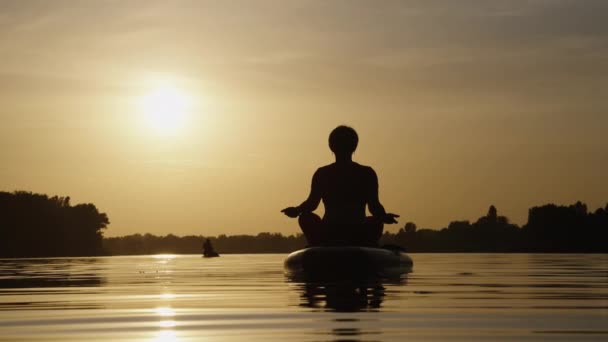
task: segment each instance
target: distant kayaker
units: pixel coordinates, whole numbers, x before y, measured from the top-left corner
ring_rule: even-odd
[[[206,239],[204,243],[203,244],[203,256],[208,257],[216,257],[220,255],[214,250],[214,249],[209,239]]]
[[[282,210],[284,214],[292,218],[299,217],[299,224],[310,246],[323,245],[347,245],[370,246],[376,245],[383,232],[383,225],[397,223],[396,219],[399,215],[387,213],[379,200],[378,193],[378,179],[376,173],[371,167],[358,164],[352,160],[352,155],[358,146],[358,135],[353,128],[346,126],[339,126],[332,131],[329,137],[329,146],[335,156],[335,163],[321,167],[313,175],[310,195],[303,203],[295,207],[289,207]],[[322,219],[313,212],[318,206],[322,199],[325,207],[325,213]],[[366,218],[366,205],[373,216]]]

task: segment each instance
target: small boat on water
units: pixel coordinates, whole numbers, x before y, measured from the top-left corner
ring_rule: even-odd
[[[203,257],[206,258],[218,257],[220,256],[217,252],[213,252],[211,253],[203,253]]]
[[[214,249],[209,239],[205,239],[207,240],[203,243],[203,257],[206,258],[218,257],[220,256]]]
[[[315,280],[322,279],[341,279],[345,278],[352,279],[379,278],[397,278],[406,273],[411,272],[413,265],[412,259],[400,248],[391,246],[383,247],[335,246],[321,246],[302,249],[289,254],[284,263],[285,273],[295,279]]]

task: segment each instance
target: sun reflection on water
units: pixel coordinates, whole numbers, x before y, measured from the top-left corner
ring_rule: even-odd
[[[157,307],[154,311],[161,319],[158,323],[158,327],[162,330],[159,330],[157,335],[151,340],[154,342],[174,342],[179,341],[175,331],[171,329],[176,327],[177,323],[176,321],[168,318],[174,317],[176,313],[175,310],[169,307]]]
[[[164,321],[159,321],[159,327],[164,328],[172,328],[176,326],[176,322],[172,320],[162,320]]]
[[[167,300],[176,298],[176,296],[174,294],[170,293],[164,293],[158,296],[160,297],[158,298]]]
[[[176,255],[170,254],[160,254],[158,255],[154,255],[154,259],[157,259],[156,263],[162,265],[166,265],[172,262],[176,257]],[[171,272],[170,270],[166,270],[163,272]]]
[[[150,341],[153,342],[175,342],[179,341],[179,340],[175,331],[171,330],[160,330],[156,336]]]
[[[172,308],[166,307],[159,307],[155,309],[155,311],[159,316],[164,317],[170,317],[175,316],[175,312]]]
[[[156,259],[172,259],[176,258],[176,255],[174,254],[157,254],[153,256]]]

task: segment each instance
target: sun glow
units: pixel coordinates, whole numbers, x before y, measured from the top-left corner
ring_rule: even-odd
[[[170,135],[179,135],[187,124],[189,112],[191,109],[191,100],[187,93],[180,89],[170,84],[159,84],[142,96],[139,102],[140,111],[143,116],[143,120],[149,130],[159,135],[167,136]]]

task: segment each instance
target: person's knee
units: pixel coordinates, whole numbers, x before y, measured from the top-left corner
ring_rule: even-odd
[[[317,215],[313,213],[303,213],[299,216],[298,221],[301,229],[304,234],[309,245],[312,246],[320,244],[323,240],[323,235],[322,222],[321,218]]]
[[[374,216],[369,216],[371,217],[366,217],[365,221],[365,225],[369,228],[382,230],[384,225],[381,218]]]
[[[320,224],[321,220],[321,218],[317,215],[311,212],[306,212],[308,213],[302,213],[298,218],[298,222],[301,228],[302,227],[308,227]]]
[[[366,221],[365,227],[367,239],[369,243],[375,243],[379,240],[383,233],[384,224],[381,220],[374,217],[368,217]]]

